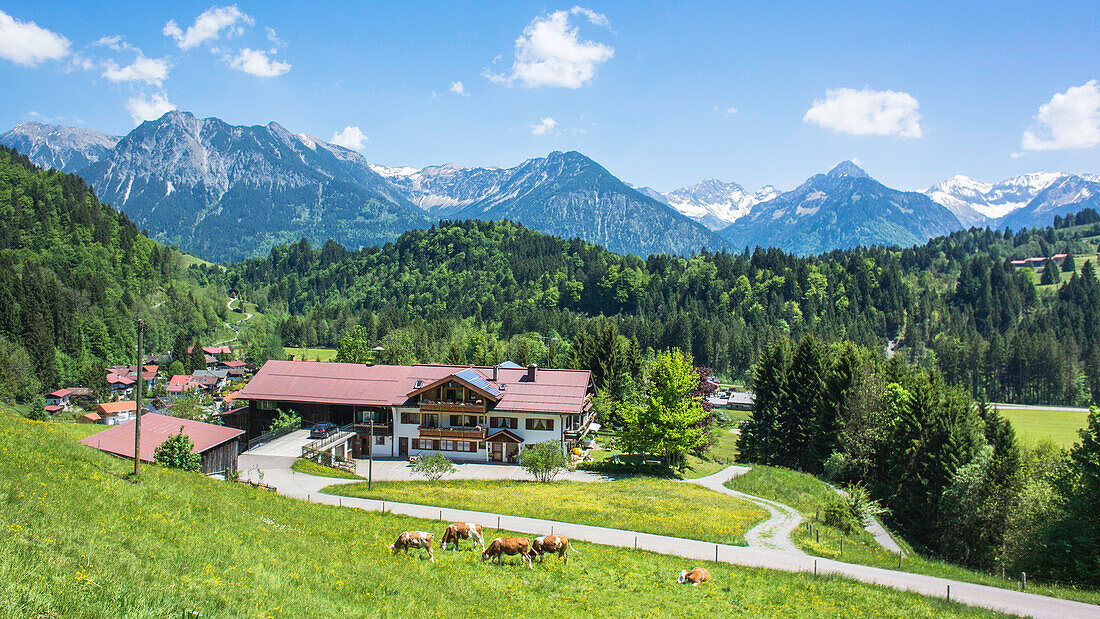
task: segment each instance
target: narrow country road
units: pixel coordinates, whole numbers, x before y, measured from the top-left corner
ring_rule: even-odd
[[[257,457],[251,461],[264,471],[264,482],[276,487],[280,494],[317,503],[376,511],[382,511],[440,521],[477,522],[486,527],[539,535],[551,533],[568,536],[574,540],[649,551],[694,560],[710,560],[739,565],[792,572],[835,574],[863,582],[938,597],[946,597],[949,589],[951,599],[966,604],[1021,616],[1080,619],[1100,617],[1100,606],[947,579],[852,564],[769,548],[733,546],[623,530],[465,510],[328,495],[320,492],[325,486],[360,481],[317,477],[293,472],[289,467],[294,458]],[[248,466],[242,468],[242,477],[256,476]]]
[[[770,549],[795,554],[806,554],[792,542],[791,534],[803,521],[802,516],[793,508],[784,504],[726,488],[723,484],[732,478],[748,472],[752,467],[738,466],[731,466],[707,477],[683,480],[684,483],[694,483],[723,494],[753,503],[769,512],[770,517],[752,528],[744,535],[749,547]]]

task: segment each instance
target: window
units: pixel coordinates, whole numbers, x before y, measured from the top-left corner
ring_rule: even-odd
[[[378,445],[385,445],[385,438],[387,438],[383,435],[379,435],[375,437],[375,444]]]
[[[528,418],[526,421],[526,429],[529,430],[552,431],[554,428],[554,420],[546,418]]]
[[[419,425],[420,421],[420,413],[413,413],[403,412],[400,419],[402,424],[414,424]]]
[[[261,400],[257,402],[257,409],[262,410],[273,410],[276,408],[274,401],[265,400]]]
[[[440,448],[443,450],[452,451],[454,450],[454,440],[442,440]]]
[[[440,424],[440,414],[421,414],[421,426],[429,428],[438,428]]]
[[[490,428],[499,428],[518,429],[518,418],[512,417],[490,417]]]

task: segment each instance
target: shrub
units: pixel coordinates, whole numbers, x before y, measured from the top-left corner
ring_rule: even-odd
[[[829,457],[824,464],[824,475],[829,481],[836,482],[844,481],[849,479],[854,468],[851,459],[847,454],[840,452],[833,452]]]
[[[411,467],[414,473],[421,475],[429,481],[437,481],[445,475],[452,474],[456,469],[450,460],[440,453],[433,453],[433,454],[420,457]]]
[[[520,465],[539,482],[548,482],[567,469],[568,463],[560,445],[553,441],[544,441],[524,449],[520,455]]]
[[[829,493],[826,497],[824,506],[822,509],[822,522],[841,531],[846,535],[850,534],[852,530],[861,526],[858,519],[850,508],[847,500],[839,495],[834,493]]]
[[[271,425],[268,431],[273,432],[287,428],[299,429],[301,426],[302,421],[299,415],[292,413],[285,412],[280,410]]]
[[[182,425],[179,434],[173,435],[160,444],[154,452],[154,462],[160,465],[192,471],[198,470],[201,463],[200,455],[192,452],[194,448],[194,442],[184,433]]]
[[[27,414],[28,419],[39,421],[46,421],[48,416],[45,410],[45,400],[43,396],[38,396],[33,399],[30,410]]]

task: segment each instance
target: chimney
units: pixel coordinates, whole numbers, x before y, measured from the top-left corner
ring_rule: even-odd
[[[530,364],[527,369],[527,380],[530,382],[535,382],[536,380],[537,368],[537,364]]]
[[[492,369],[492,382],[498,382],[498,372],[499,366],[495,365],[494,365]]]

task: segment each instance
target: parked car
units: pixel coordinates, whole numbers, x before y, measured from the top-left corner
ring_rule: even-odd
[[[310,438],[319,439],[327,438],[332,435],[337,431],[337,426],[332,423],[320,423],[313,426],[310,433]]]

